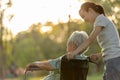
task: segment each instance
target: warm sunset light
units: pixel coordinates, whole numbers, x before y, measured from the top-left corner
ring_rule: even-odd
[[[46,21],[50,21],[54,23],[58,23],[58,21],[65,22],[69,21],[68,20],[68,15],[70,14],[72,19],[80,19],[79,13],[78,13],[80,6],[83,2],[85,0],[12,0],[12,6],[8,12],[7,9],[5,13],[7,14],[12,13],[14,15],[10,21],[5,21],[5,25],[11,30],[12,30],[12,31],[14,35],[21,31],[26,30],[30,27],[29,26],[33,24],[34,23],[41,22],[43,25]],[[6,18],[8,18],[7,15],[6,16]],[[44,30],[43,31],[44,33]]]
[[[43,26],[40,30],[41,33],[44,33],[52,31],[52,27],[50,26]]]

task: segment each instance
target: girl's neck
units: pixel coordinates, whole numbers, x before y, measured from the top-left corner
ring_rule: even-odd
[[[94,20],[95,22],[96,18],[101,14],[97,13],[93,15],[96,16],[94,18]]]

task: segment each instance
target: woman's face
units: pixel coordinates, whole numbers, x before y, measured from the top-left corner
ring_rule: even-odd
[[[84,21],[88,23],[93,24],[95,19],[94,20],[94,15],[93,11],[89,9],[90,10],[86,11],[82,9],[79,11],[80,16],[84,19]]]
[[[67,52],[70,52],[75,50],[76,48],[76,47],[75,43],[71,44],[68,44],[67,47]]]

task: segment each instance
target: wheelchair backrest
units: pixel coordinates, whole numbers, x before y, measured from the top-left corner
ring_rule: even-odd
[[[78,59],[76,59],[68,60],[64,55],[61,60],[60,76],[60,80],[86,80],[87,78],[88,71],[89,67],[89,60],[87,59],[82,60]]]

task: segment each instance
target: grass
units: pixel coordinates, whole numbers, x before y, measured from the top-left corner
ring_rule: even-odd
[[[89,75],[87,78],[87,80],[102,80],[102,75],[101,74],[97,75],[99,74],[91,74],[93,75]]]
[[[91,74],[93,75],[88,75],[87,80],[102,80],[102,75],[100,74]],[[31,78],[29,77],[25,80],[43,80],[43,77],[33,77]],[[23,77],[21,78],[16,79],[18,78],[5,79],[8,80],[24,80]]]

